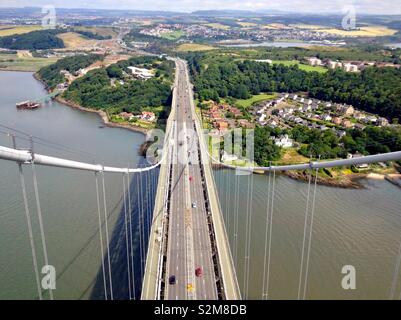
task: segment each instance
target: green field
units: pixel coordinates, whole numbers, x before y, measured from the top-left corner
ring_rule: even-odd
[[[161,38],[173,41],[177,40],[186,34],[182,31],[181,30],[177,30],[177,31],[168,32],[168,33],[161,34]]]
[[[236,100],[236,105],[241,106],[239,107],[247,108],[259,102],[267,100],[274,99],[276,95],[274,94],[258,94],[260,95],[255,95],[248,99],[240,99]]]
[[[192,43],[183,43],[177,47],[176,51],[181,52],[188,52],[207,51],[214,50],[217,48],[207,45]]]
[[[15,54],[0,54],[0,70],[11,71],[29,71],[36,72],[41,68],[54,63],[59,59],[55,58],[47,58],[23,57],[19,57]]]
[[[312,66],[304,64],[302,64],[298,61],[294,60],[276,60],[272,62],[274,63],[272,64],[282,64],[286,66],[289,66],[298,65],[298,67],[302,70],[309,72],[313,72],[313,71],[321,73],[325,73],[329,70],[325,68],[320,66]]]
[[[42,26],[38,25],[20,25],[22,26],[16,25],[3,25],[1,26],[0,27],[0,37],[13,35],[20,34],[28,33],[33,31],[42,30]]]

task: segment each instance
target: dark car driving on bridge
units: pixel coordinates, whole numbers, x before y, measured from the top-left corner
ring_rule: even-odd
[[[195,269],[195,273],[196,277],[202,277],[203,273],[202,267],[198,267]]]

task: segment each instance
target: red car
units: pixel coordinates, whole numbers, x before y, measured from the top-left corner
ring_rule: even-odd
[[[193,181],[193,177],[191,175],[189,178],[189,181],[193,182],[191,181]]]
[[[202,277],[203,273],[203,271],[201,267],[197,267],[195,270],[195,273],[196,277]]]

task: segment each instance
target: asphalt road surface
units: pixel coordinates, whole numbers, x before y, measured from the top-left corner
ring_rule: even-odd
[[[185,63],[179,60],[176,71],[179,75],[177,90],[177,97],[176,116],[174,122],[173,168],[171,202],[167,253],[166,292],[165,297],[169,300],[183,300],[188,299],[205,300],[213,300],[218,299],[212,260],[212,252],[209,233],[201,173],[201,166],[198,160],[198,139],[194,131],[194,122],[190,105],[190,99],[189,80]],[[194,274],[197,267],[202,268],[203,274],[199,278]],[[176,278],[176,284],[169,284],[169,279],[173,274]]]

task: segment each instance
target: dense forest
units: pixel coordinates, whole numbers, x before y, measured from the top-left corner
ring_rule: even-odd
[[[392,152],[401,150],[401,130],[398,128],[386,128],[372,127],[368,126],[364,130],[354,129],[347,130],[347,135],[340,139],[332,130],[323,131],[316,129],[310,129],[301,125],[289,131],[294,140],[302,145],[299,151],[303,156],[316,158],[320,156],[324,159],[345,158],[348,153],[358,153],[366,155],[373,154]]]
[[[138,114],[146,108],[158,108],[155,112],[159,115],[159,118],[167,118],[171,101],[171,86],[174,69],[174,63],[167,60],[150,57],[137,57],[114,64],[104,69],[93,70],[83,77],[75,80],[64,94],[65,98],[88,108],[107,110],[111,114],[116,114],[123,111]],[[132,79],[128,74],[129,72],[127,67],[133,66],[144,67],[155,70],[155,78],[144,81]],[[158,107],[164,106],[162,112]]]
[[[14,50],[42,50],[60,48],[64,48],[64,43],[61,39],[57,37],[58,34],[66,31],[59,30],[42,30],[34,31],[27,33],[23,34],[0,37],[0,47],[9,49]]]
[[[218,100],[222,98],[231,97],[239,99],[245,99],[253,95],[263,92],[308,92],[309,96],[324,100],[350,104],[365,111],[376,113],[389,119],[396,118],[401,119],[401,70],[393,68],[368,68],[360,73],[347,73],[341,70],[330,71],[326,73],[308,72],[301,70],[296,66],[273,65],[249,60],[234,60],[227,57],[214,60],[209,59],[204,63],[205,54],[191,54],[187,56],[194,81],[196,94],[199,100]]]
[[[168,105],[170,101],[171,90],[169,85],[157,79],[150,79],[146,81],[135,80],[124,85],[113,87],[110,84],[110,79],[106,70],[102,69],[98,69],[90,72],[85,76],[73,82],[64,95],[66,99],[73,101],[83,106],[83,107],[108,110],[112,114],[124,111],[138,114],[146,107],[156,107]]]
[[[256,127],[254,133],[254,159],[257,164],[261,166],[269,166],[270,161],[279,161],[282,153],[282,148],[276,146],[270,137],[278,137],[284,134],[288,134],[295,141],[300,145],[299,153],[306,157],[326,159],[346,158],[348,153],[352,154],[359,153],[365,155],[393,152],[401,150],[401,128],[389,128],[367,127],[363,130],[353,129],[347,130],[347,136],[340,138],[331,130],[322,131],[317,129],[311,129],[304,126],[298,126],[292,129],[285,129],[266,127]],[[245,151],[245,144],[243,147]]]
[[[71,30],[76,33],[80,34],[87,38],[91,39],[100,40],[105,40],[110,39],[113,37],[109,35],[105,36],[95,33],[94,33],[90,31],[75,29]]]
[[[63,40],[57,37],[58,34],[68,32],[68,30],[64,29],[57,29],[53,30],[38,30],[23,34],[19,34],[2,37],[0,37],[0,48],[5,48],[13,50],[42,50],[64,48],[65,46]],[[72,31],[80,34],[90,39],[101,40],[111,39],[111,36],[103,36],[99,34],[84,30],[74,29],[70,31]]]
[[[59,84],[65,82],[65,77],[59,71],[65,70],[73,74],[80,69],[87,67],[95,62],[99,60],[103,60],[104,56],[93,54],[90,55],[80,55],[69,57],[62,59],[51,65],[47,66],[43,68],[38,71],[38,76],[46,83],[47,87],[51,89],[55,88]]]

